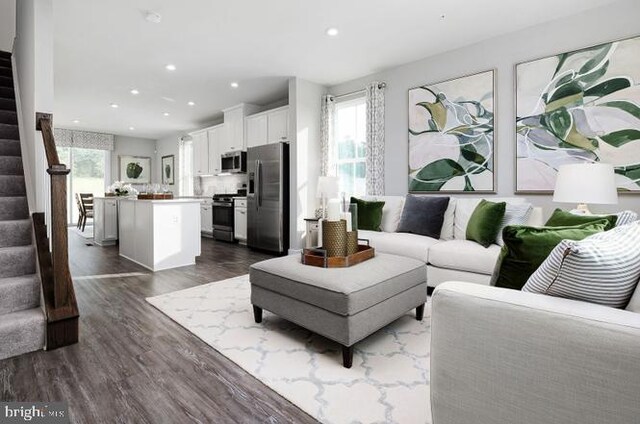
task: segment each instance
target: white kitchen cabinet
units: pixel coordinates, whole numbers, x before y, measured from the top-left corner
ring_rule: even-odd
[[[221,172],[221,147],[224,140],[224,134],[225,130],[224,125],[220,125],[210,128],[207,132],[208,139],[209,159],[209,170],[210,174],[215,175]]]
[[[245,119],[246,142],[247,148],[263,145],[265,144],[268,136],[268,119],[266,114],[259,114],[258,115],[250,116]]]
[[[194,175],[210,175],[211,173],[209,169],[209,145],[207,133],[205,130],[200,132],[192,133],[193,152],[193,156]]]
[[[212,200],[206,200],[201,203],[200,207],[201,225],[201,235],[212,237],[213,235],[213,223]]]
[[[260,110],[258,106],[247,104],[242,104],[223,110],[224,116],[224,121],[225,135],[221,145],[220,154],[236,151],[246,150],[245,135],[245,131],[244,130],[245,124],[244,120],[246,116],[254,113]]]
[[[267,143],[274,143],[288,140],[289,128],[289,108],[288,107],[279,108],[268,113],[267,114],[268,125],[267,128]]]
[[[118,239],[118,200],[115,198],[100,198],[96,197],[94,200],[94,244],[101,246],[114,245]]]
[[[286,106],[252,115],[245,118],[246,144],[247,148],[252,147],[289,140],[289,107]]]
[[[246,198],[234,198],[234,238],[242,243],[246,242],[247,238],[247,202]]]

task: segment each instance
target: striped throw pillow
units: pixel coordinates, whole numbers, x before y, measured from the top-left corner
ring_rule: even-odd
[[[615,214],[617,217],[616,226],[620,226],[629,224],[633,222],[638,221],[638,214],[635,212],[630,210],[626,210]]]
[[[562,240],[529,279],[522,290],[526,292],[542,293],[548,295],[585,301],[623,309],[632,295],[640,277],[640,221],[628,225],[617,227],[611,230],[590,236],[580,241]]]
[[[505,227],[512,225],[524,225],[528,222],[534,207],[530,203],[515,204],[507,202],[504,216],[500,226],[496,240],[496,244],[504,247],[504,243],[502,234]]]

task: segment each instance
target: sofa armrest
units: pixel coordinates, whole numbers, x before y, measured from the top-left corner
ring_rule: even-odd
[[[530,424],[557,423],[568,424],[625,423],[640,422],[640,314],[582,302],[467,283],[447,282],[438,286],[433,293],[431,348],[431,402],[434,424],[474,423],[479,424]]]

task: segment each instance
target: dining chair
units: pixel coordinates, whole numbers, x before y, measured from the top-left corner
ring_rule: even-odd
[[[77,194],[76,192],[75,197],[78,210],[78,217],[77,226],[76,224],[77,229],[80,229],[85,218],[84,211],[82,205],[82,201],[78,192]]]
[[[94,219],[93,200],[93,193],[79,193],[80,198],[84,216],[83,218],[81,231],[84,232],[87,220],[89,218]]]

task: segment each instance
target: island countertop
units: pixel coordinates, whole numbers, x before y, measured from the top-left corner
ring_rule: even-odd
[[[171,203],[201,203],[206,199],[194,198],[185,198],[163,199],[140,199],[127,197],[120,200],[127,201],[137,202],[156,203],[160,203],[164,204]]]

